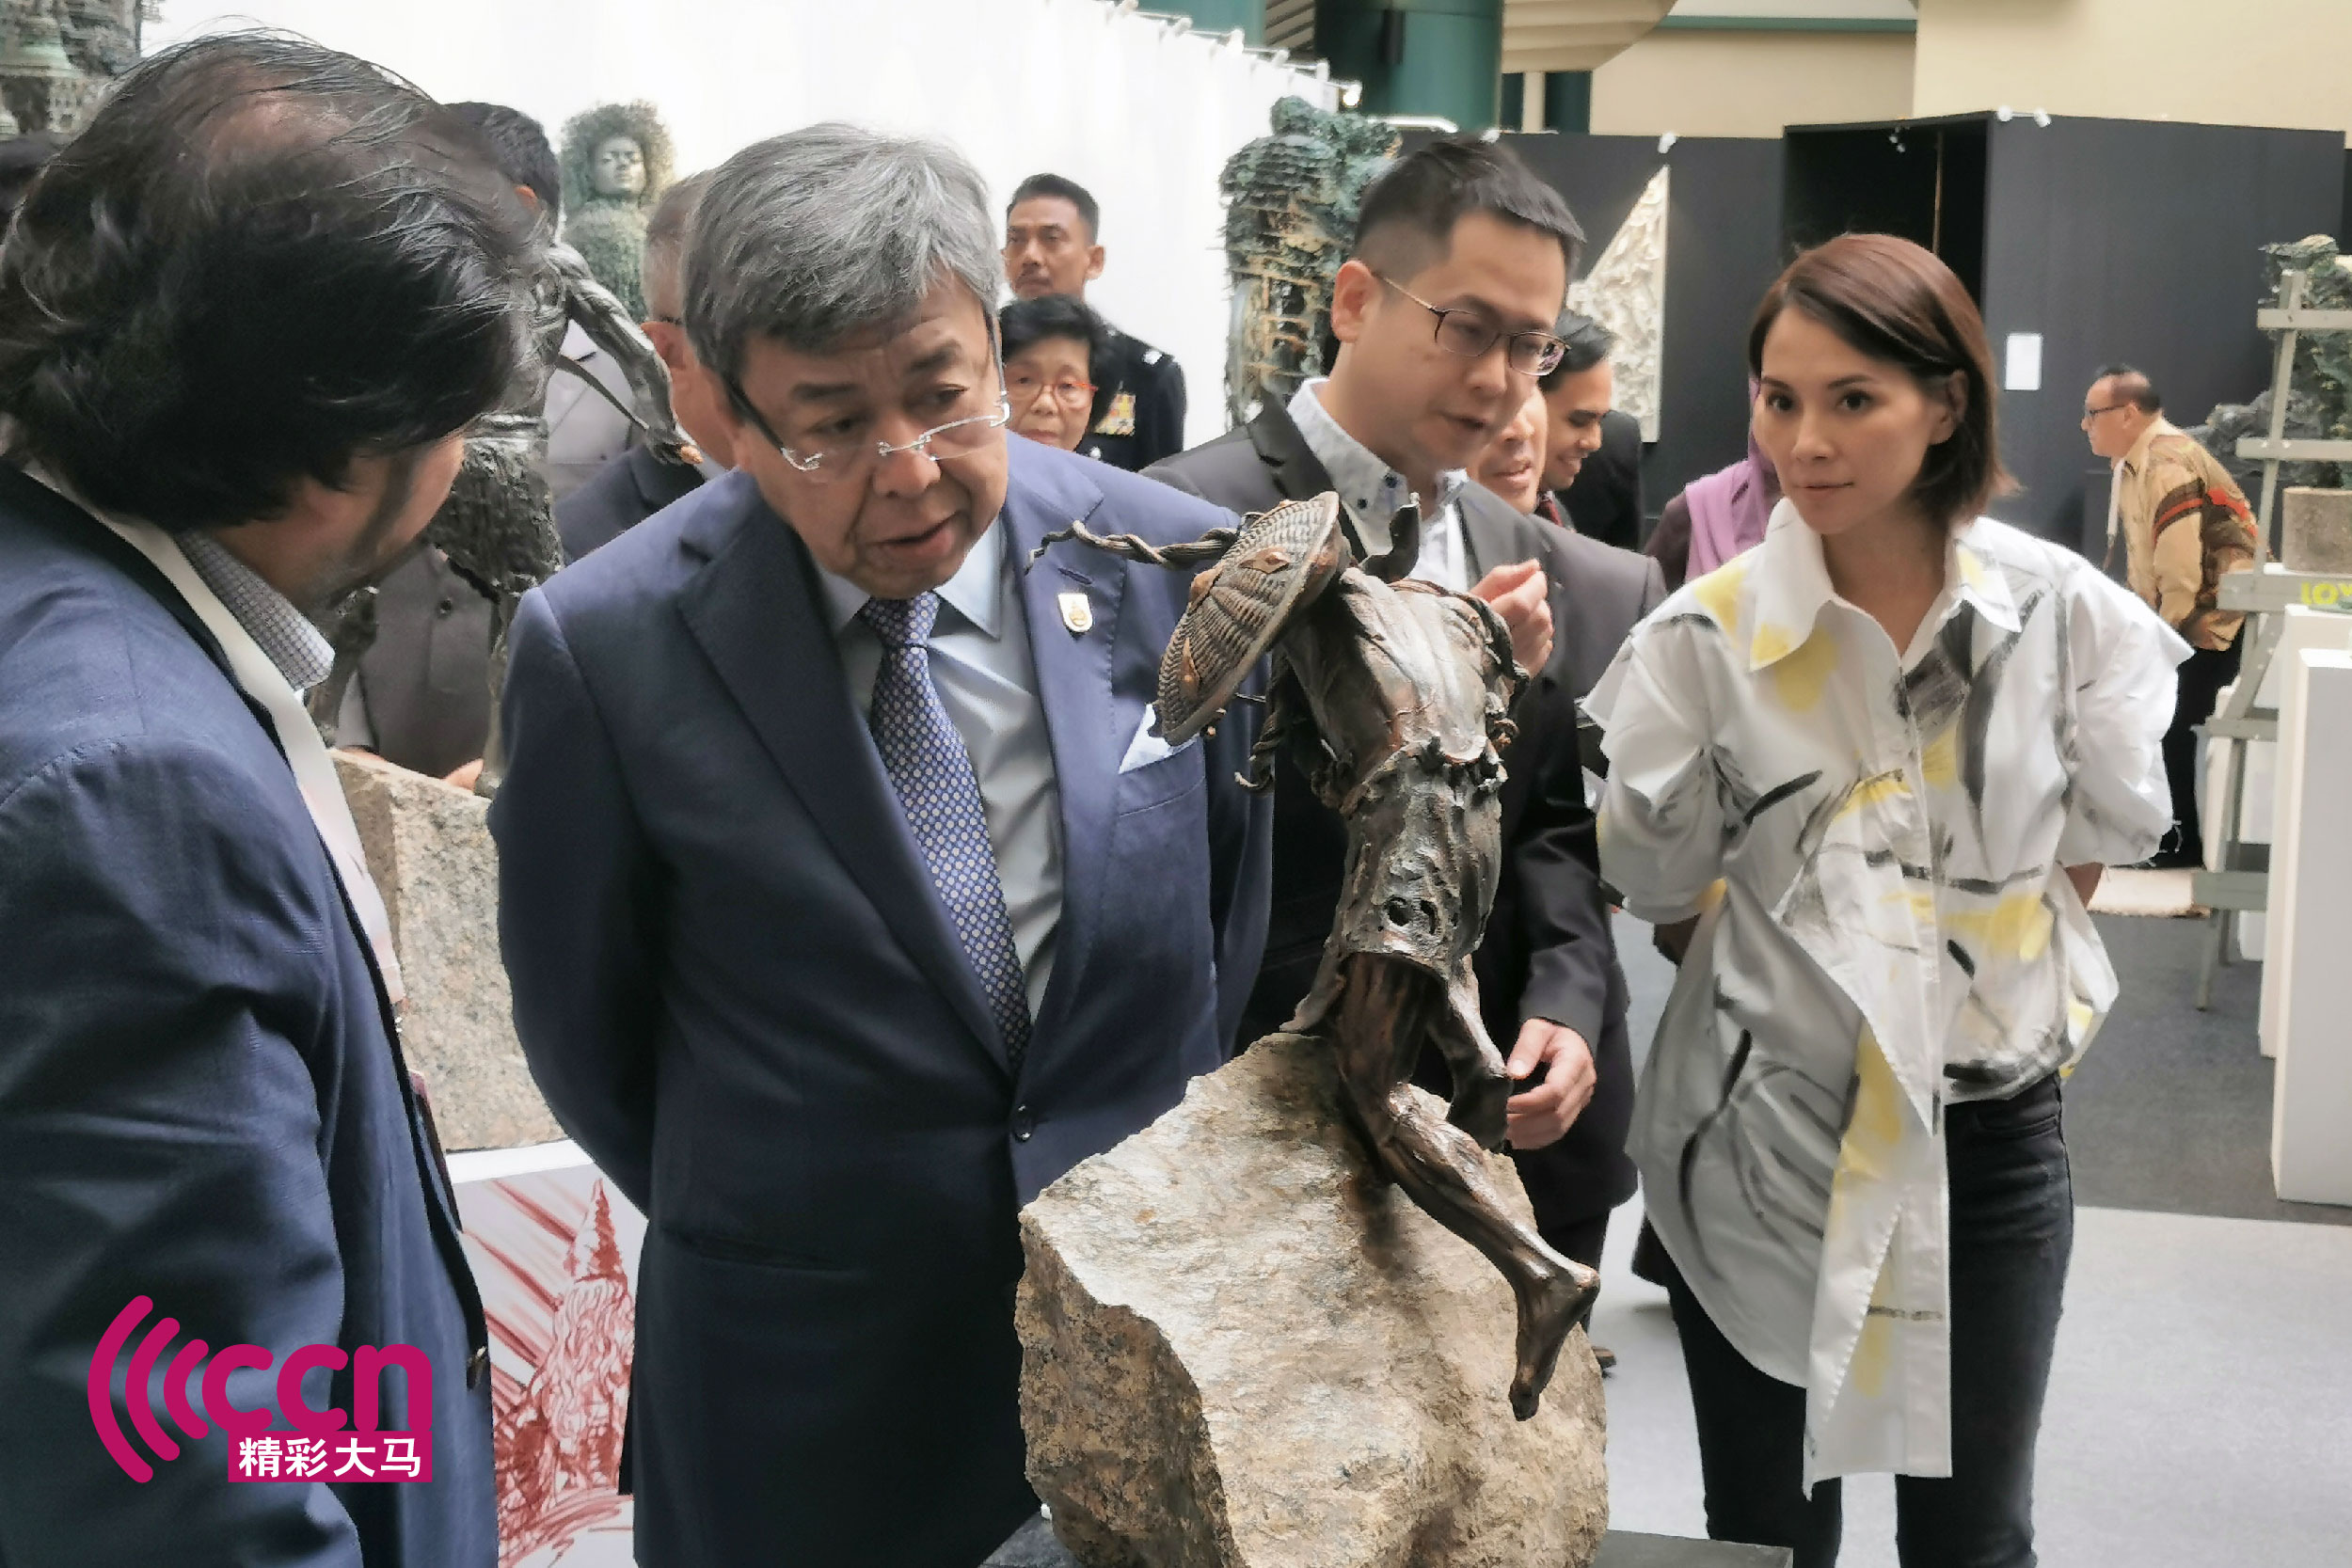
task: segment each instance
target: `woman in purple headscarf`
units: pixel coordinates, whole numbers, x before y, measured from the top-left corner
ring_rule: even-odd
[[[1760,544],[1772,508],[1782,497],[1778,475],[1751,433],[1746,458],[1693,482],[1667,504],[1644,551],[1659,561],[1669,591]],[[1757,388],[1752,381],[1748,389],[1752,404]]]

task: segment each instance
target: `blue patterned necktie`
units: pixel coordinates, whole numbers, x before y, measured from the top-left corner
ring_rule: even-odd
[[[935,593],[902,600],[869,598],[857,613],[882,641],[884,652],[872,694],[868,723],[911,829],[1006,1043],[1011,1069],[1019,1073],[1031,1030],[1024,976],[987,826],[981,794],[968,752],[932,682],[927,646],[940,606]]]

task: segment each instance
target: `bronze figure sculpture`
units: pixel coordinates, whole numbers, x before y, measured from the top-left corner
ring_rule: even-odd
[[[1361,561],[1342,527],[1337,496],[1327,493],[1211,532],[1196,544],[1159,548],[1133,536],[1098,536],[1077,523],[1062,535],[1134,560],[1177,568],[1206,562],[1162,662],[1156,703],[1160,736],[1172,746],[1215,724],[1263,656],[1271,655],[1267,720],[1252,757],[1250,787],[1269,787],[1275,753],[1285,744],[1303,748],[1302,770],[1348,827],[1348,863],[1341,903],[1315,983],[1287,1029],[1333,1045],[1350,1118],[1382,1168],[1421,1208],[1487,1258],[1512,1285],[1518,1318],[1510,1404],[1520,1420],[1534,1416],[1565,1338],[1593,1296],[1597,1276],[1550,1249],[1507,1205],[1477,1150],[1502,1147],[1511,1082],[1480,1017],[1471,963],[1493,899],[1501,851],[1502,751],[1514,736],[1509,705],[1525,680],[1501,617],[1481,601],[1406,578],[1418,550],[1418,519],[1401,512],[1387,556]],[[1410,1079],[1425,1044],[1439,1050],[1453,1075],[1453,1092],[1442,1118]]]
[[[641,102],[601,104],[573,117],[564,127],[561,148],[564,242],[579,252],[596,279],[624,304],[631,321],[643,320],[647,311],[643,295],[642,257],[644,236],[653,207],[673,181],[675,157],[671,136],[653,103]]]
[[[622,408],[654,454],[683,465],[697,460],[672,416],[667,367],[617,299],[596,280],[576,250],[549,237],[533,282],[528,334],[518,368],[501,407],[478,420],[468,435],[463,465],[447,500],[428,527],[428,535],[457,573],[493,603],[490,667],[491,731],[476,791],[492,795],[503,774],[497,699],[504,685],[506,631],[523,594],[561,568],[563,558],[546,466],[548,431],[545,409],[548,385],[558,368],[568,369],[601,395],[605,388],[560,352],[568,328],[575,321],[596,345],[614,357],[635,393],[636,410]]]

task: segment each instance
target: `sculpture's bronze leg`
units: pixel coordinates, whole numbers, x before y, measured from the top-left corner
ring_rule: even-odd
[[[328,678],[308,693],[305,705],[327,747],[335,747],[342,701],[360,660],[376,639],[378,589],[372,583],[342,594],[329,606],[326,617],[319,623],[335,653]]]
[[[1460,961],[1455,980],[1446,992],[1445,1003],[1431,1021],[1431,1035],[1453,1077],[1448,1120],[1487,1150],[1501,1150],[1507,1132],[1507,1107],[1512,1089],[1506,1064],[1487,1034],[1477,1007],[1476,986],[1469,958]]]
[[[1422,1210],[1487,1257],[1512,1286],[1517,1307],[1517,1366],[1508,1395],[1515,1414],[1522,1421],[1534,1416],[1567,1334],[1580,1319],[1598,1282],[1596,1274],[1549,1249],[1533,1228],[1512,1216],[1470,1135],[1436,1116],[1409,1084],[1410,1068],[1430,1030],[1454,1028],[1445,993],[1428,975],[1407,964],[1359,953],[1349,958],[1332,1032],[1350,1109],[1379,1162]]]
[[[475,793],[488,798],[503,779],[505,747],[498,724],[507,663],[507,636],[523,594],[554,575],[564,562],[544,462],[545,431],[537,431],[472,436],[467,442],[464,460],[444,503],[429,526],[426,536],[444,552],[453,572],[491,602],[492,610],[488,670],[491,720]]]
[[[487,664],[487,675],[491,697],[483,762],[473,791],[485,799],[494,797],[503,781],[505,760],[501,718],[508,658],[508,634],[520,600],[520,594],[501,594],[493,599],[490,646]]]

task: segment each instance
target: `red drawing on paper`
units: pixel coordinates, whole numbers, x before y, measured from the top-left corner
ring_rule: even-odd
[[[616,1491],[633,1346],[634,1302],[604,1182],[592,1173],[584,1214],[564,1192],[531,1179],[495,1183],[519,1233],[502,1225],[469,1226],[469,1240],[500,1266],[498,1280],[485,1279],[485,1310],[494,1343],[529,1370],[519,1378],[500,1365],[494,1371],[495,1446],[501,1568],[515,1568],[529,1559],[558,1561],[584,1531],[615,1527],[629,1506]],[[568,1235],[560,1273],[549,1266]],[[573,1225],[550,1202],[580,1215]]]

